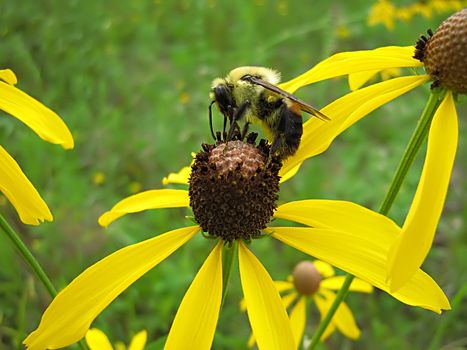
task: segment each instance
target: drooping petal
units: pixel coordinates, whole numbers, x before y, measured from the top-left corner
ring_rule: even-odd
[[[292,176],[287,173],[291,171],[296,171],[297,167],[306,159],[321,153],[325,151],[336,137],[356,122],[374,110],[386,103],[424,83],[430,78],[426,75],[420,76],[412,76],[395,78],[376,84],[371,85],[362,89],[352,92],[338,99],[321,109],[321,112],[328,116],[332,120],[325,122],[312,118],[305,122],[303,128],[303,133],[299,147],[296,153],[285,161],[279,175],[287,179]]]
[[[301,297],[293,308],[290,314],[290,320],[291,326],[295,341],[296,347],[298,349],[302,339],[304,332],[306,320],[306,299],[303,297]]]
[[[171,208],[182,207],[189,207],[189,200],[188,191],[184,190],[166,189],[161,189],[159,190],[150,190],[139,193],[126,198],[120,201],[109,211],[103,214],[99,217],[98,221],[101,226],[106,227],[115,220],[129,213],[133,213],[151,209]]]
[[[212,344],[220,310],[222,295],[222,247],[223,243],[221,240],[210,254],[196,276],[185,295],[180,305],[169,333],[165,347],[166,350],[191,349],[211,349]]]
[[[288,220],[300,223],[312,227],[333,229],[337,231],[347,231],[347,230],[369,234],[376,230],[383,232],[389,232],[394,237],[401,229],[390,219],[383,215],[351,202],[346,201],[328,200],[302,200],[287,203],[279,206],[274,214],[274,217]]]
[[[31,225],[37,225],[45,220],[52,221],[53,217],[47,205],[35,188],[22,171],[17,163],[6,151],[1,145],[0,147],[0,190],[12,204],[15,208],[22,222]]]
[[[437,225],[443,208],[457,147],[458,133],[457,115],[452,95],[450,91],[443,100],[435,114],[429,131],[427,152],[421,178],[413,201],[402,230],[389,254],[388,269],[388,278],[392,290],[397,290],[405,283],[422,264],[428,253],[432,244]]]
[[[318,294],[314,294],[313,296],[313,300],[315,303],[319,311],[321,320],[323,320],[329,311],[330,308],[332,304],[332,302],[330,303],[329,301]],[[335,331],[336,327],[333,321],[331,320],[322,335],[320,339],[320,341],[324,341]]]
[[[242,287],[247,306],[248,317],[259,348],[268,350],[281,349],[294,349],[295,347],[293,335],[288,317],[278,292],[271,278],[266,270],[257,259],[241,241],[238,248],[239,258],[239,267]]]
[[[73,138],[68,128],[61,118],[57,114],[41,103],[14,86],[0,80],[0,109],[6,112],[20,120],[34,131],[40,137],[46,141],[55,144],[60,144],[63,148],[68,149],[73,148],[74,144]]]
[[[301,87],[323,80],[353,73],[384,69],[398,67],[412,67],[421,66],[422,62],[413,58],[415,50],[414,46],[400,47],[392,46],[374,49],[350,52],[344,52],[336,54],[320,62],[308,71],[297,77],[289,81],[280,84],[279,87],[284,90],[293,93]]]
[[[345,302],[342,302],[339,306],[332,320],[332,321],[340,332],[350,339],[358,339],[360,335],[360,331],[356,323],[351,310]],[[332,292],[325,290],[320,289],[319,292],[326,300],[329,306],[334,302],[336,295]]]
[[[92,328],[87,331],[85,338],[87,344],[90,349],[91,350],[113,350],[113,348],[109,340],[105,334],[105,333],[100,330],[96,328]]]
[[[144,274],[166,258],[196,234],[199,230],[198,225],[174,230],[139,243],[125,247],[99,261],[87,269],[58,294],[43,314],[39,327],[24,340],[26,347],[31,350],[54,349],[66,346],[78,341],[84,336],[93,320],[119,295],[134,282]]]
[[[314,265],[322,277],[327,278],[335,275],[335,272],[333,266],[325,262],[319,260],[315,260],[314,262],[313,260],[313,265]]]
[[[147,331],[145,330],[143,330],[134,335],[128,348],[128,350],[144,350],[147,340]]]
[[[362,230],[358,229],[358,225],[343,231],[317,228],[275,227],[269,230],[273,237],[305,253],[327,262],[387,292],[397,299],[409,305],[418,306],[440,313],[444,310],[450,309],[449,302],[442,290],[431,277],[419,269],[409,281],[399,290],[393,293],[389,292],[389,286],[386,282],[387,255],[390,247],[395,240],[396,236],[395,232],[385,231],[383,226],[375,226]],[[340,217],[336,217],[336,221],[340,221]]]
[[[333,290],[337,290],[341,289],[342,285],[344,284],[345,278],[344,276],[334,276],[336,277],[327,278],[321,281],[320,288],[328,289]],[[373,290],[373,286],[367,282],[361,280],[357,278],[354,278],[350,286],[349,291],[367,293],[371,293]]]
[[[0,70],[0,79],[2,80],[10,85],[15,85],[17,84],[17,80],[16,76],[12,70],[8,69],[2,69],[4,70]]]

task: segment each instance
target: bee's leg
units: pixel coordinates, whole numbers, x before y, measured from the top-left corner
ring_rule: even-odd
[[[251,122],[246,122],[243,128],[241,135],[241,138],[242,142],[248,132],[249,127],[250,123]]]
[[[214,140],[215,141],[216,141],[216,137],[214,131],[213,132],[212,117],[212,106],[215,102],[216,101],[212,101],[209,106],[208,111],[209,109],[209,123],[211,134]],[[224,117],[225,119],[225,116]]]
[[[230,141],[233,136],[235,129],[235,128],[239,128],[238,124],[237,123],[238,120],[242,119],[247,109],[250,105],[250,101],[246,101],[243,103],[236,109],[234,114],[233,114],[231,123],[229,131],[227,137],[227,142],[229,139]]]
[[[223,135],[225,139],[226,136],[226,128],[227,122],[227,118],[224,114],[223,128],[223,132],[222,135]]]
[[[270,148],[268,160],[266,164],[266,168],[270,164],[274,155],[280,155],[278,152],[283,141],[282,138],[282,136],[277,136],[272,143]]]

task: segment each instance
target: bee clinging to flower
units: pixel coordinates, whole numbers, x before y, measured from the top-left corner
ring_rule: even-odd
[[[215,103],[220,111],[224,116],[224,133],[227,118],[230,122],[230,128],[227,136],[227,140],[232,136],[234,129],[238,127],[237,122],[241,120],[245,121],[241,136],[245,136],[251,123],[258,124],[263,127],[271,144],[271,155],[276,155],[282,160],[294,154],[298,149],[303,131],[301,111],[305,112],[324,121],[330,120],[317,109],[277,86],[280,81],[280,75],[277,71],[262,67],[247,66],[234,69],[224,78],[218,78],[213,81],[210,96],[212,100],[211,105]],[[212,116],[210,111],[210,120],[211,132],[215,138],[212,126]]]

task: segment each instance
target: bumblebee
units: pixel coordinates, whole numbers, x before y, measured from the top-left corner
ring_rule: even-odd
[[[298,149],[303,131],[302,111],[325,121],[330,119],[318,110],[291,94],[276,86],[280,81],[280,74],[276,71],[262,67],[247,66],[234,69],[224,78],[218,78],[213,81],[210,93],[211,103],[209,110],[209,116],[211,132],[215,139],[212,124],[212,117],[211,108],[212,104],[216,104],[219,110],[224,116],[224,135],[226,135],[226,120],[230,120],[230,127],[227,137],[227,141],[231,137],[234,129],[238,127],[237,122],[241,120],[245,121],[241,137],[245,137],[250,123],[262,125],[271,144],[271,155],[276,155],[282,160],[294,154]]]

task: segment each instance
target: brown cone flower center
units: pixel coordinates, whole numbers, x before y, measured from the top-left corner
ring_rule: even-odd
[[[305,295],[311,295],[315,293],[319,289],[320,283],[322,279],[321,275],[318,271],[313,263],[309,261],[302,261],[295,266],[293,273],[293,281],[296,289],[300,294]]]
[[[203,150],[197,154],[192,169],[189,192],[191,205],[196,220],[205,232],[212,236],[218,237],[228,242],[239,239],[247,240],[259,236],[270,220],[276,207],[276,202],[278,198],[280,161],[274,157],[268,163],[269,147],[263,140],[257,147],[253,142],[235,140],[227,142],[220,141],[213,145],[203,145]]]
[[[428,30],[430,37],[422,36],[417,43],[414,57],[418,59],[424,63],[425,69],[432,79],[433,83],[432,87],[436,87],[440,86],[460,94],[467,94],[467,8],[456,13],[445,20],[438,28],[434,34]]]

